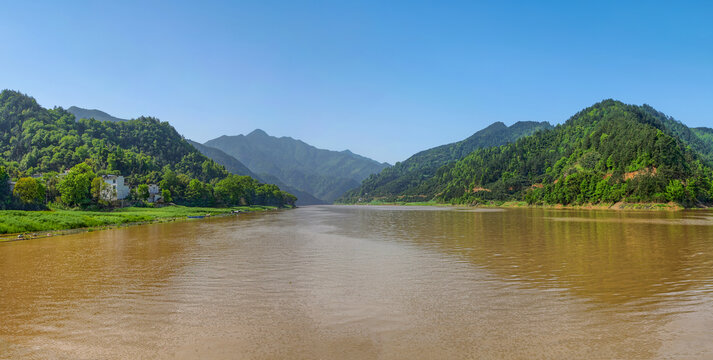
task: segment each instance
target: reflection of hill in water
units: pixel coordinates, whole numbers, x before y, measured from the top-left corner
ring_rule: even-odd
[[[354,235],[374,234],[390,240],[411,242],[466,259],[475,266],[484,268],[504,281],[516,282],[525,287],[563,288],[575,295],[603,303],[659,303],[674,295],[680,302],[686,291],[713,283],[713,222],[710,212],[634,212],[525,209],[509,209],[505,212],[479,211],[408,211],[385,208],[377,210],[356,207],[339,209],[348,216],[339,219],[341,228]],[[351,215],[359,218],[351,221]]]

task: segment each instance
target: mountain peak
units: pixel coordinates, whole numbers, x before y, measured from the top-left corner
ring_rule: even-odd
[[[84,118],[93,118],[100,121],[110,121],[115,122],[122,121],[126,121],[126,119],[117,118],[107,113],[100,110],[94,109],[88,109],[82,108],[75,106],[71,106],[66,110],[75,116],[76,120]]]
[[[317,148],[303,141],[284,136],[278,137],[268,135],[262,129],[257,129],[245,136],[222,137],[207,141],[205,145],[219,149],[243,163],[252,171],[264,178],[266,174],[275,177],[288,186],[309,194],[325,202],[330,203],[347,191],[358,186],[361,181],[369,176],[382,170],[387,166],[368,158],[355,154],[349,150],[335,151]]]
[[[255,130],[248,134],[247,136],[260,136],[265,137],[269,136],[266,132],[261,129],[255,129]]]

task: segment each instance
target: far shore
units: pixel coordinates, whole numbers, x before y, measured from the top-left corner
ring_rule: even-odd
[[[358,203],[354,204],[346,203],[339,203],[334,205],[381,206],[387,205],[396,206],[427,206],[448,207],[471,208],[529,208],[552,209],[600,210],[604,210],[627,211],[631,210],[642,211],[670,211],[693,210],[701,210],[712,209],[709,207],[705,207],[687,208],[677,203],[672,202],[666,203],[629,203],[623,202],[595,204],[573,205],[551,204],[529,204],[523,201],[492,201],[485,203],[480,203],[471,205],[465,204],[458,204],[440,203],[432,201],[424,202],[385,202],[374,201],[366,203]]]
[[[174,206],[158,208],[149,208],[131,207],[108,211],[56,210],[42,211],[0,210],[0,242],[24,240],[108,229],[154,223],[194,220],[188,217],[217,217],[234,215],[238,212],[259,212],[279,209],[273,206],[245,206],[225,208],[195,207]]]

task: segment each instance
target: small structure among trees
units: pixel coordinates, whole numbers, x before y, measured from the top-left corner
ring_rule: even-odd
[[[149,192],[148,202],[153,203],[154,203],[158,202],[162,200],[161,190],[157,184],[149,184],[148,187],[148,194]]]
[[[107,201],[111,202],[126,199],[129,195],[130,191],[129,187],[125,185],[124,181],[124,177],[120,175],[103,175],[102,178],[103,182],[108,185],[105,190],[103,189],[101,193],[101,199]]]

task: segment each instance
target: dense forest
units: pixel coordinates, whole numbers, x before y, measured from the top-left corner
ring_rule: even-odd
[[[248,176],[232,175],[222,166],[207,158],[182,138],[170,124],[148,117],[115,122],[92,119],[78,119],[63,108],[45,109],[32,98],[16,91],[4,90],[0,96],[0,207],[38,208],[51,201],[69,206],[83,206],[100,205],[92,184],[99,185],[95,179],[102,175],[112,174],[123,175],[128,185],[140,192],[146,184],[160,184],[166,198],[178,204],[207,206],[247,204],[282,205],[294,203],[295,197],[282,191],[275,185],[261,184]],[[70,196],[66,188],[70,179],[75,179],[77,196]],[[7,180],[17,180],[12,194]],[[131,197],[140,201],[142,194],[134,192]],[[29,189],[31,195],[14,194]]]
[[[405,161],[396,163],[393,167],[386,168],[379,173],[370,176],[362,182],[361,186],[348,192],[339,199],[340,202],[369,201],[376,199],[387,201],[410,199],[415,200],[424,200],[424,195],[420,193],[418,189],[423,183],[432,178],[440,167],[463,158],[475,150],[481,148],[503,145],[539,131],[553,128],[548,122],[517,122],[509,127],[501,122],[496,122],[461,141],[440,146],[417,153]]]
[[[701,127],[697,128],[693,128],[691,129],[694,134],[710,149],[713,148],[713,129],[709,128]]]
[[[640,106],[628,105],[612,100],[606,100],[579,112],[564,123],[550,130],[541,131],[506,145],[477,149],[462,159],[439,168],[434,176],[411,191],[423,198],[452,203],[475,204],[492,200],[524,200],[532,204],[589,204],[625,202],[675,202],[689,207],[710,204],[713,200],[713,173],[711,166],[713,146],[708,128],[691,129],[647,105]]]
[[[388,164],[378,162],[348,151],[333,151],[316,148],[301,141],[287,137],[274,137],[258,129],[247,135],[224,136],[208,141],[204,145],[218,149],[237,159],[262,178],[274,178],[291,187],[310,194],[321,201],[331,203],[347,191],[358,186],[363,179],[386,168]]]

